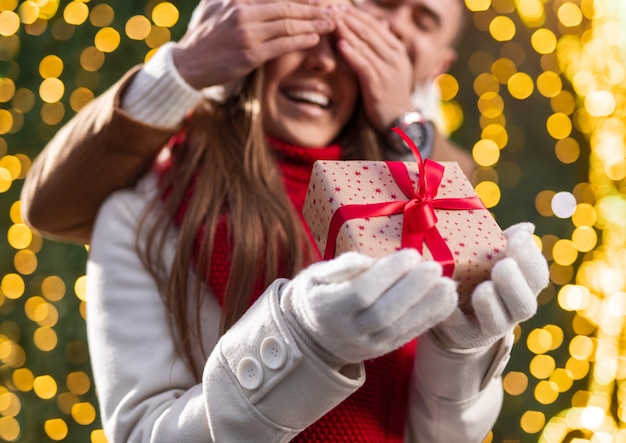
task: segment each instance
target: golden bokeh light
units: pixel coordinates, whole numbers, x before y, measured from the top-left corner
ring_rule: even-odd
[[[528,27],[534,27],[539,26],[543,24],[545,18],[543,0],[518,0],[516,2],[517,10],[519,14],[521,19],[526,23]]]
[[[55,441],[60,441],[64,439],[68,434],[68,428],[67,424],[63,419],[59,418],[52,419],[46,420],[44,424],[44,428],[46,433],[49,438]]]
[[[485,181],[478,184],[475,189],[477,194],[487,208],[491,208],[495,206],[499,203],[501,196],[500,188],[496,183],[489,181]]]
[[[526,433],[531,434],[535,434],[541,431],[546,422],[545,414],[539,411],[526,411],[522,416],[520,423],[521,427]]]
[[[569,27],[574,27],[580,25],[582,22],[583,16],[579,6],[572,2],[564,2],[558,9],[557,15],[560,21],[564,26]]]
[[[9,442],[16,441],[19,436],[21,431],[20,426],[17,420],[13,417],[8,416],[0,417],[0,437],[4,440]]]
[[[580,146],[578,142],[570,137],[566,137],[557,141],[555,145],[555,154],[560,161],[565,164],[570,164],[575,162],[579,159],[580,155]]]
[[[525,392],[528,387],[528,378],[526,374],[522,372],[510,371],[504,376],[503,381],[503,385],[505,392],[509,395],[515,396],[520,395]]]
[[[492,140],[488,139],[482,139],[475,144],[472,153],[474,159],[478,165],[483,166],[491,166],[498,162],[500,154],[500,149],[498,145]]]
[[[32,0],[28,0],[19,5],[18,14],[22,23],[26,25],[31,25],[36,22],[39,17],[40,12],[38,4]]]
[[[553,32],[549,29],[544,28],[540,28],[533,33],[531,37],[531,43],[535,51],[540,54],[549,54],[555,51],[557,43],[557,38]]]
[[[534,89],[534,83],[532,79],[528,74],[521,72],[516,72],[511,76],[507,82],[507,86],[510,94],[515,98],[519,100],[523,100],[529,97],[533,93]]]
[[[9,133],[12,129],[14,121],[13,115],[7,110],[0,109],[0,134],[4,134]],[[0,180],[4,179],[0,176]]]
[[[496,16],[491,22],[489,26],[490,33],[496,41],[502,42],[511,40],[515,36],[516,30],[515,23],[509,18],[505,16]]]
[[[42,100],[47,103],[55,103],[59,101],[63,96],[65,91],[65,87],[63,82],[57,78],[51,77],[43,80],[40,86],[39,90],[39,94]]]
[[[126,35],[130,38],[134,40],[142,40],[146,39],[149,34],[151,30],[151,24],[149,20],[145,16],[141,15],[136,15],[138,16],[131,17],[126,23],[125,29]]]
[[[553,357],[548,355],[544,355],[540,354],[535,356],[531,361],[529,366],[530,374],[537,379],[548,379],[554,372],[556,367],[556,363]]]
[[[48,125],[53,126],[58,124],[62,121],[65,116],[65,107],[62,102],[57,102],[51,103],[44,103],[41,108],[41,120]]]
[[[55,381],[51,376],[47,375],[42,375],[35,378],[33,382],[33,389],[37,396],[43,399],[51,399],[56,395],[57,391],[57,385]]]
[[[493,92],[487,92],[480,97],[478,101],[478,107],[482,115],[488,118],[494,119],[502,114],[504,107],[504,103],[500,95]]]
[[[109,27],[106,27],[98,31],[94,40],[94,44],[97,49],[104,53],[109,53],[115,51],[118,47],[120,43],[121,39],[119,32],[113,28]]]
[[[89,20],[93,26],[102,28],[110,25],[113,21],[115,16],[115,12],[113,8],[109,4],[101,3],[93,7],[89,15]]]
[[[16,299],[22,296],[25,289],[25,285],[23,279],[17,274],[13,273],[9,273],[4,275],[1,282],[0,288],[3,294],[8,298],[12,299]]]
[[[497,145],[499,149],[503,149],[508,143],[509,139],[509,135],[506,129],[503,125],[496,123],[487,125],[482,131],[481,136],[481,140],[489,140],[493,141]]]
[[[162,2],[157,4],[154,8],[152,12],[152,20],[157,26],[165,28],[169,28],[173,26],[178,22],[179,16],[179,12],[177,8],[172,3],[168,2]]]
[[[12,36],[17,33],[20,27],[20,18],[18,14],[13,11],[9,10],[4,10],[0,12],[0,35],[5,37]]]
[[[80,55],[80,64],[83,69],[90,72],[96,72],[101,68],[105,61],[105,56],[103,52],[94,46],[89,46],[82,51]]]
[[[435,79],[436,83],[439,87],[440,99],[444,101],[449,101],[455,98],[459,91],[459,86],[458,82],[455,77],[449,74],[445,73],[440,75]]]
[[[71,1],[65,8],[63,13],[63,17],[68,24],[75,25],[80,25],[86,21],[88,17],[89,13],[89,9],[85,2],[79,1]]]
[[[33,390],[34,377],[33,373],[27,368],[20,368],[13,371],[12,380],[19,391],[26,392]]]
[[[535,397],[537,401],[541,404],[545,405],[553,403],[557,399],[559,395],[559,391],[558,386],[555,382],[547,380],[542,380],[536,385],[535,390]]]
[[[41,290],[43,295],[47,300],[52,301],[58,301],[62,299],[65,295],[66,287],[64,281],[60,277],[56,276],[49,276],[44,278],[41,285]]]
[[[491,5],[491,0],[465,0],[465,4],[469,10],[475,12],[488,10]]]
[[[491,70],[492,73],[499,83],[503,84],[507,84],[510,78],[517,72],[517,68],[514,62],[507,58],[500,58],[493,62]]]
[[[73,404],[71,410],[71,414],[74,420],[78,423],[82,425],[88,425],[92,423],[96,418],[96,411],[92,404],[84,402]]]
[[[0,78],[0,102],[5,103],[9,101],[14,97],[15,91],[15,84],[13,80],[9,78]]]

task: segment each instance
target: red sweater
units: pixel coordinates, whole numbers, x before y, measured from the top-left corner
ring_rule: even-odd
[[[360,389],[323,417],[299,434],[293,441],[297,442],[342,443],[362,443],[403,442],[407,409],[409,383],[415,355],[415,339],[401,348],[382,357],[365,362],[366,381]],[[275,140],[271,140],[277,151],[284,184],[292,203],[300,215],[302,209],[313,164],[317,160],[337,160],[341,158],[341,148],[337,145],[314,149],[288,145]],[[223,220],[217,228],[209,275],[207,281],[221,305],[223,299],[226,281],[230,267],[230,253],[226,224]],[[179,225],[186,208],[182,208],[175,221]],[[253,296],[253,301],[262,294],[264,288],[258,288]],[[198,233],[197,244],[201,241],[202,233]]]

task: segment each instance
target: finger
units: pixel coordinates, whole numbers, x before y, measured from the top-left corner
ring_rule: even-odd
[[[520,269],[516,261],[510,258],[506,258],[497,262],[492,270],[491,277],[496,291],[512,322],[516,323],[527,319],[534,315],[537,309],[536,293],[529,285],[526,278]]]
[[[320,38],[318,34],[303,34],[287,37],[277,38],[263,43],[251,50],[251,54],[250,59],[255,66],[259,66],[284,54],[296,51],[305,50],[319,44]]]
[[[336,23],[329,19],[283,19],[278,20],[262,21],[248,25],[245,30],[244,45],[252,51],[251,57],[258,65],[290,52],[305,50],[318,44],[321,35],[333,32]]]
[[[253,30],[253,34],[258,40],[263,42],[284,37],[311,34],[316,34],[321,35],[331,33],[335,28],[335,22],[329,19],[290,19],[284,19],[262,22],[251,25]]]
[[[321,19],[328,19],[331,15],[327,8],[311,4],[305,1],[275,1],[253,2],[253,4],[245,8],[241,8],[242,20],[248,20],[252,18],[256,21],[265,22],[287,19],[312,20]]]
[[[382,329],[372,334],[373,340],[384,340],[395,341],[395,348],[420,335],[437,324],[445,320],[457,309],[458,297],[456,290],[456,285],[451,279],[445,278],[440,278],[437,281],[419,302],[415,304],[400,317],[390,324],[392,327],[386,330]]]
[[[347,252],[334,259],[317,263],[312,265],[305,271],[311,275],[313,284],[336,284],[351,280],[372,266],[375,260],[373,258],[354,252]]]
[[[343,298],[345,302],[350,305],[351,309],[361,310],[370,307],[378,298],[399,281],[421,262],[421,256],[415,249],[405,249],[379,259],[368,269],[359,275],[344,289],[354,295]]]
[[[340,54],[357,76],[362,85],[378,84],[381,80],[377,70],[382,66],[384,62],[376,57],[373,52],[366,44],[361,41],[352,33],[348,32],[336,43]],[[343,25],[338,23],[338,29]]]
[[[405,46],[384,26],[380,29],[376,30],[369,28],[362,22],[347,14],[343,14],[337,20],[337,33],[339,37],[338,46],[340,53],[356,73],[363,84],[368,84],[372,82],[381,83],[387,71],[399,72],[404,62],[408,68],[410,65]],[[374,23],[381,23],[374,19]]]
[[[346,25],[341,28],[340,34],[340,37],[344,37],[341,32],[351,32],[351,40],[355,37],[359,40],[366,43],[367,46],[376,57],[387,62],[393,62],[399,53],[406,53],[405,47],[399,39],[389,30],[387,22],[378,19],[367,13],[356,8],[349,8],[349,10],[339,16],[339,20]]]
[[[518,230],[508,233],[506,249],[506,256],[514,260],[517,264],[532,291],[536,294],[542,289],[547,286],[549,279],[549,271],[546,259],[537,246],[531,234],[521,226]]]
[[[508,238],[514,234],[520,232],[526,232],[530,234],[533,234],[535,230],[534,224],[529,222],[523,222],[512,225],[504,230],[504,235]]]
[[[416,304],[424,305],[424,312],[419,313],[421,317],[426,317],[428,313],[429,303],[428,295],[436,284],[441,279],[442,271],[441,265],[435,262],[424,262],[419,264],[386,290],[383,295],[370,306],[359,314],[356,325],[363,325],[363,330],[371,329],[375,325],[380,325],[379,328],[392,324],[402,317]]]
[[[476,319],[480,329],[484,336],[492,337],[500,335],[512,327],[516,322],[511,319],[509,312],[503,301],[497,291],[493,281],[488,281],[482,283],[476,287],[472,294],[472,305]]]

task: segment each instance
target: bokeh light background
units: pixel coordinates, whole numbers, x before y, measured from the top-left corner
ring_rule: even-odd
[[[626,3],[622,0],[464,0],[472,19],[455,68],[439,78],[444,122],[453,139],[471,151],[480,167],[472,178],[479,194],[503,227],[526,219],[537,224],[536,240],[550,264],[551,285],[540,296],[539,315],[517,328],[514,354],[504,374],[505,399],[502,413],[486,442],[626,442],[625,328],[626,212],[626,98]],[[48,241],[22,223],[18,193],[32,160],[67,119],[166,41],[182,36],[195,2],[135,1],[0,0],[0,441],[34,443],[57,441],[104,443],[85,335],[85,247]]]

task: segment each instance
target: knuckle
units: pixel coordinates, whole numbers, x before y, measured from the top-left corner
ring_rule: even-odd
[[[292,16],[295,12],[295,6],[293,3],[287,2],[282,2],[281,5],[281,12],[284,16],[288,17]]]
[[[247,67],[252,66],[256,66],[257,62],[257,52],[251,49],[242,52],[242,64]]]
[[[285,19],[283,22],[283,31],[285,35],[291,36],[296,34],[295,25],[293,20],[289,19]]]
[[[249,30],[243,28],[239,28],[235,33],[237,41],[238,41],[242,49],[245,50],[253,48],[255,40],[255,38]]]
[[[245,8],[244,8],[240,5],[235,5],[231,8],[230,13],[230,17],[231,25],[239,27],[240,26],[244,23],[245,19]]]

